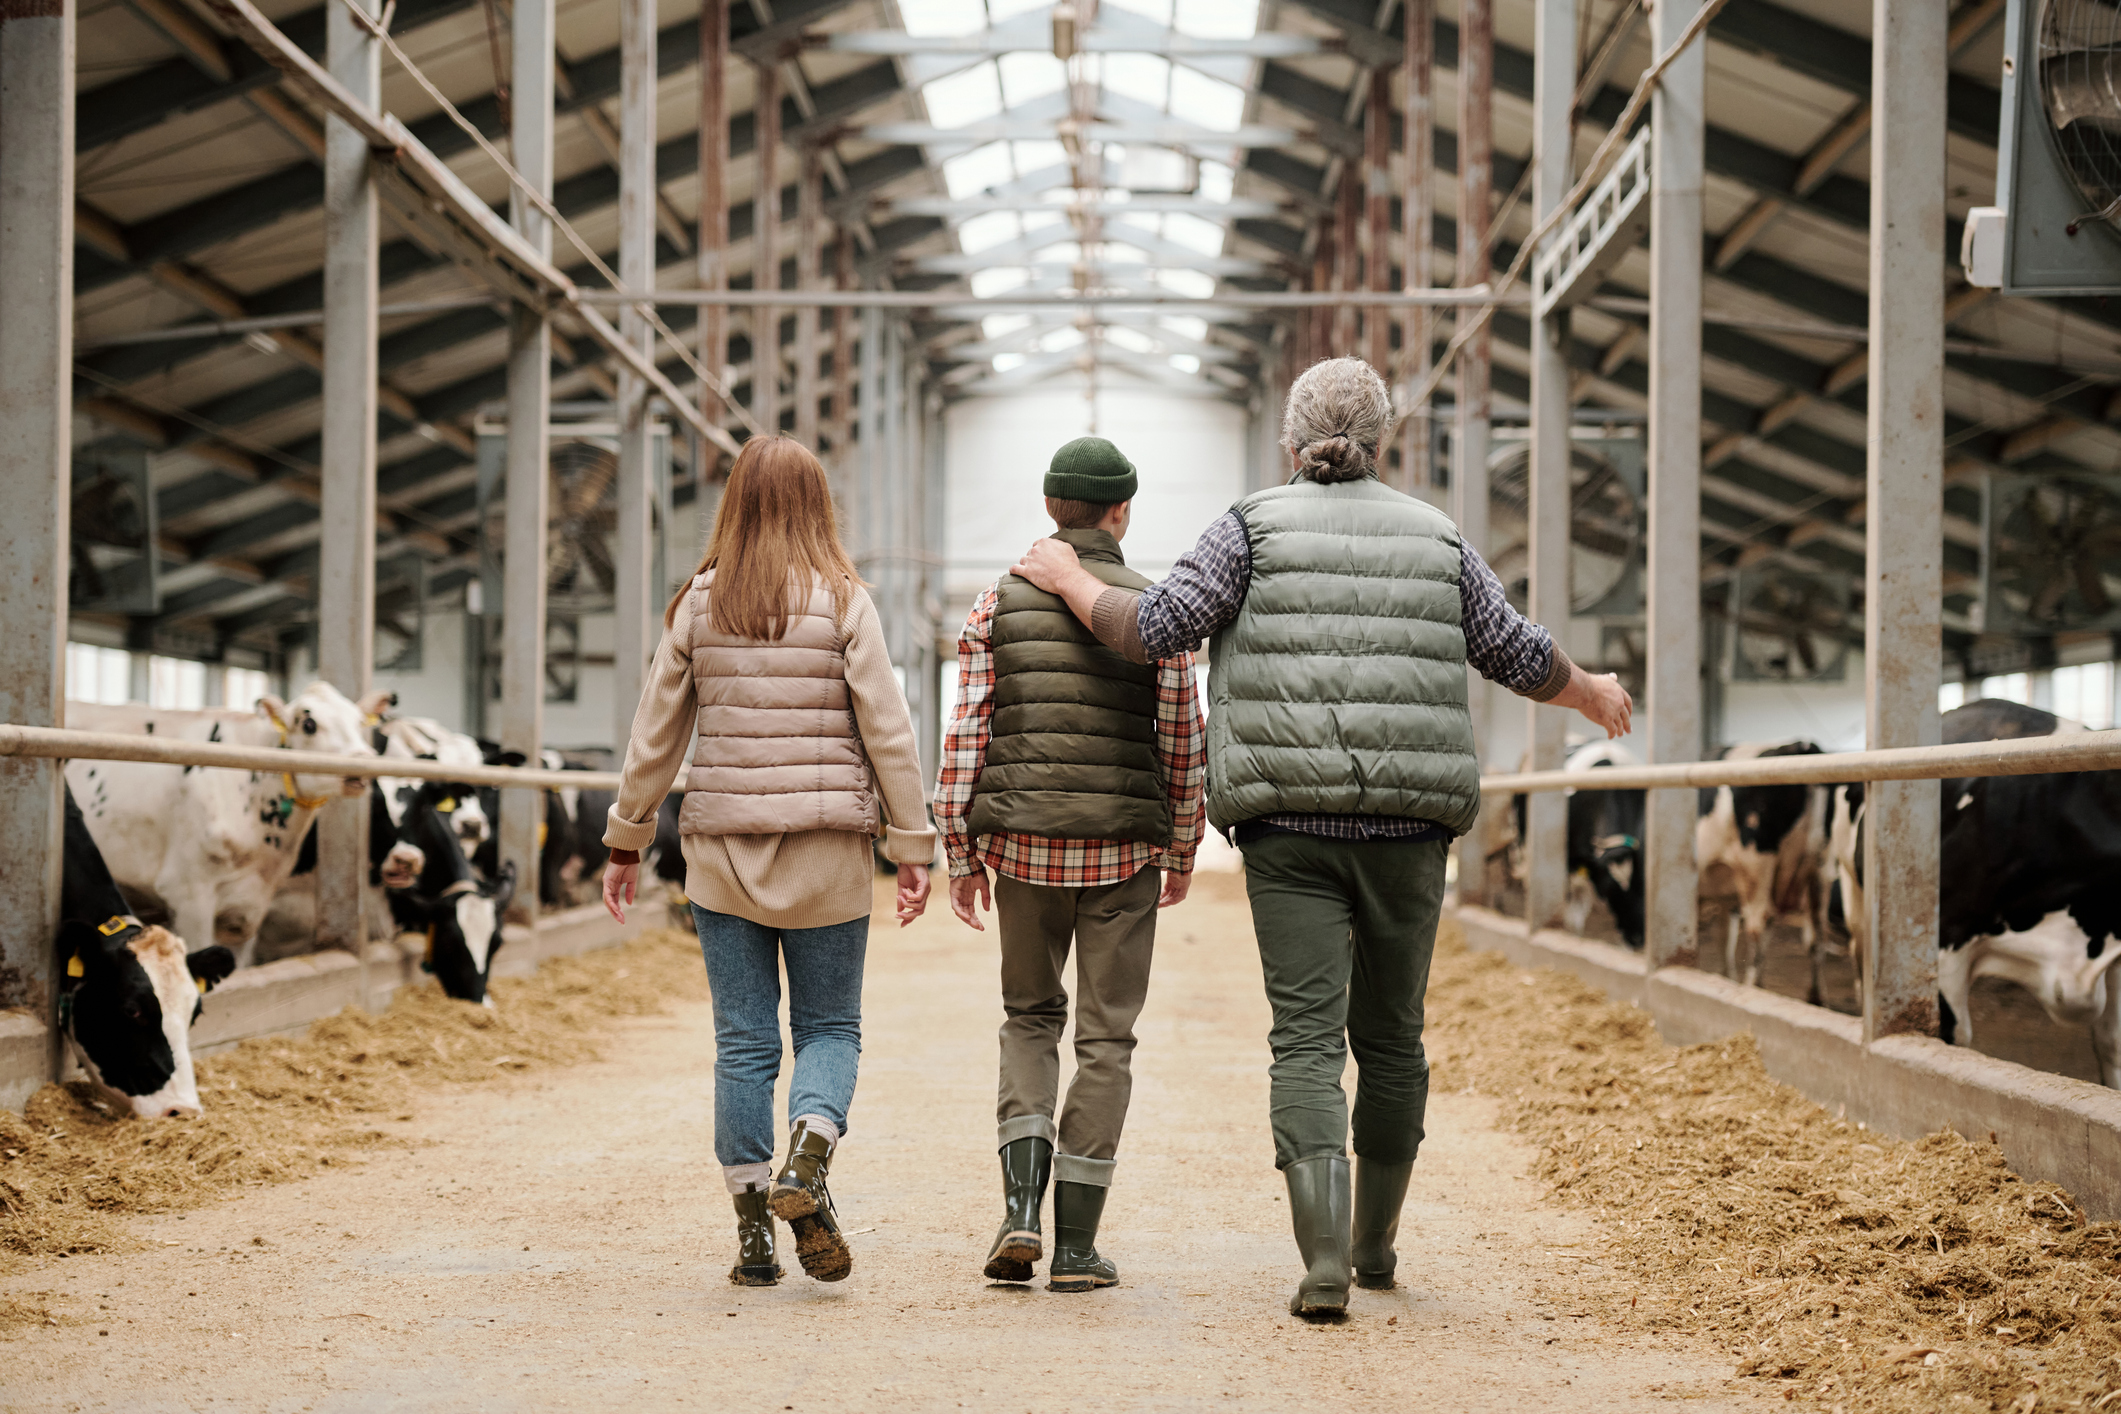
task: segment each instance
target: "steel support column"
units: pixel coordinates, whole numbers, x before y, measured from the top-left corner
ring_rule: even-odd
[[[1700,560],[1702,217],[1704,158],[1704,51],[1698,41],[1667,68],[1653,101],[1648,460],[1647,755],[1656,764],[1700,759]],[[1682,789],[1648,793],[1644,847],[1646,947],[1653,964],[1692,965],[1696,951],[1695,793]],[[1698,9],[1698,0],[1665,0],[1651,14],[1652,51],[1661,54],[1677,41]]]
[[[728,0],[700,0],[699,194],[696,263],[699,288],[719,292],[728,289],[727,252],[729,241],[727,175],[729,159],[727,104]],[[702,306],[698,326],[700,362],[726,385],[728,373],[728,311],[723,305]],[[703,383],[699,393],[701,413],[710,421],[718,423],[724,411],[719,395]],[[702,445],[701,457],[719,460],[719,452]]]
[[[1458,167],[1456,283],[1462,287],[1484,284],[1491,276],[1487,239],[1492,200],[1493,0],[1462,0],[1458,81]],[[1489,553],[1488,461],[1491,424],[1491,333],[1485,325],[1462,347],[1458,360],[1450,493],[1451,513],[1466,543],[1482,554]],[[1486,901],[1486,829],[1477,828],[1459,840],[1458,898],[1465,902]],[[1499,764],[1490,759],[1494,689],[1476,673],[1468,673],[1468,704],[1482,765],[1491,770]],[[1506,801],[1483,801],[1483,818],[1508,807]],[[1426,246],[1428,234],[1407,224],[1410,239]]]
[[[325,229],[320,518],[335,529],[320,540],[317,605],[319,675],[356,700],[367,692],[373,675],[375,580],[378,377],[379,213],[367,142],[341,118],[327,113],[325,121]],[[318,814],[316,945],[350,951],[365,964],[368,807],[366,799],[328,803]],[[380,45],[341,4],[326,11],[327,63],[335,79],[363,102],[380,105]],[[363,0],[364,11],[374,14],[381,6]]]
[[[1937,273],[1944,260],[1947,9],[1933,0],[1873,0],[1867,474],[1865,647],[1867,747],[1874,749],[1935,744],[1940,735],[1937,701],[1941,662],[1944,287]],[[1864,880],[1869,942],[1863,1021],[1867,1041],[1899,1033],[1935,1034],[1940,792],[1934,781],[1872,782],[1866,793]]]
[[[646,381],[622,368],[618,378],[619,456],[617,510],[612,746],[623,754],[652,653],[658,641],[655,598],[664,588],[652,583],[651,514],[655,476],[655,450]],[[657,45],[655,0],[621,0],[619,274],[627,289],[651,289],[656,278],[656,187],[655,181]],[[652,330],[646,318],[629,306],[621,312],[621,334],[645,353],[651,350]]]
[[[1392,113],[1391,69],[1381,67],[1371,70],[1366,107],[1363,195],[1365,202],[1366,245],[1364,255],[1364,287],[1370,291],[1389,292],[1392,267],[1390,208],[1393,192],[1390,133]],[[1389,382],[1391,351],[1389,334],[1393,320],[1388,309],[1371,305],[1362,311],[1365,357]]]
[[[849,446],[852,437],[853,323],[852,310],[842,307],[832,311],[832,416],[830,424],[833,453],[832,470],[844,510],[846,477],[849,466]],[[835,241],[835,286],[844,292],[855,288],[853,235],[849,229],[841,227]]]
[[[499,739],[502,745],[537,763],[543,747],[544,668],[550,402],[550,319],[528,306],[517,305],[512,310],[507,378],[508,420],[505,465],[505,519],[503,581],[503,652]],[[548,199],[553,186],[554,0],[515,0],[513,11],[512,135],[514,164],[527,182]],[[535,790],[503,791],[500,856],[516,870],[516,901],[534,920],[538,903],[538,828],[543,816],[543,794]],[[517,191],[510,202],[513,225],[540,254],[550,254],[552,234],[548,221]]]
[[[1566,357],[1568,318],[1563,311],[1534,321],[1531,360],[1530,506],[1528,513],[1531,618],[1551,629],[1558,644],[1565,640],[1570,612],[1570,490],[1571,424]],[[1539,221],[1562,205],[1572,178],[1571,122],[1575,82],[1576,21],[1574,0],[1537,0],[1535,28],[1533,208]],[[1535,926],[1546,926],[1559,916],[1565,893],[1566,799],[1551,791],[1528,797],[1526,853],[1526,918]],[[1558,769],[1563,763],[1566,720],[1562,713],[1527,702],[1527,736],[1533,770]]]
[[[781,289],[778,236],[781,207],[778,170],[781,125],[779,72],[777,60],[756,65],[756,96],[754,106],[757,137],[758,180],[754,195],[753,288],[762,292]],[[752,310],[752,377],[754,417],[767,436],[779,432],[778,386],[780,371],[779,332],[780,312],[777,306],[761,305]]]
[[[1361,253],[1363,195],[1358,173],[1360,164],[1350,159],[1343,163],[1337,193],[1335,258],[1330,277],[1331,287],[1336,294],[1344,294],[1360,287],[1359,264]],[[1328,357],[1360,356],[1360,347],[1357,338],[1357,306],[1342,299],[1330,309]]]
[[[1402,202],[1405,249],[1402,265],[1403,290],[1411,292],[1427,289],[1432,283],[1434,114],[1433,107],[1434,40],[1434,0],[1404,0],[1405,18],[1403,139],[1407,162]],[[1430,404],[1426,402],[1408,409],[1401,440],[1401,489],[1433,501],[1437,499],[1432,465],[1432,420]],[[1401,327],[1403,360],[1409,387],[1424,385],[1432,368],[1431,322],[1428,310],[1417,307],[1405,311]]]
[[[799,181],[797,276],[797,289],[814,292],[819,286],[822,227],[822,151],[816,143],[806,143],[802,150]],[[819,309],[807,303],[796,311],[795,438],[814,451],[818,448],[819,414],[818,355]]]
[[[0,268],[8,272],[8,297],[0,303],[0,515],[8,529],[0,550],[0,720],[63,728],[69,566],[76,15],[72,0],[47,5],[0,8],[0,249]],[[58,1078],[61,1053],[56,1007],[61,979],[53,943],[60,912],[62,816],[61,762],[10,756],[0,761],[0,847],[8,863],[0,872],[0,1007],[21,1007],[45,1026],[45,1072],[0,1090],[0,1104],[17,1111],[46,1078]]]

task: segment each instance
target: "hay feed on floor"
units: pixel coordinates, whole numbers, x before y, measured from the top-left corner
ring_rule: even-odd
[[[659,1012],[672,1002],[706,998],[706,983],[695,938],[672,930],[655,930],[613,949],[546,962],[532,978],[496,981],[493,1009],[448,999],[432,982],[402,989],[380,1016],[352,1008],[314,1023],[303,1038],[259,1038],[199,1062],[199,1088],[204,1114],[195,1120],[139,1120],[103,1100],[86,1084],[44,1087],[19,1116],[0,1110],[0,1262],[126,1248],[125,1216],[194,1207],[241,1186],[295,1179],[397,1143],[380,1124],[404,1114],[417,1088],[451,1082],[477,1082],[535,1067],[589,1059],[615,1019]]]
[[[1563,1199],[1600,1217],[1616,1258],[1641,1281],[1627,1306],[1602,1312],[1630,1325],[1710,1336],[1729,1343],[1741,1375],[1780,1383],[1787,1395],[1869,1410],[2116,1408],[2121,1393],[2121,1223],[2090,1223],[2064,1190],[2012,1174],[1993,1143],[1942,1132],[1912,1144],[1866,1132],[1767,1077],[1751,1037],[1676,1049],[1658,1040],[1647,1012],[1617,1005],[1565,974],[1521,972],[1496,955],[1470,954],[1447,922],[1431,980],[1428,1044],[1435,1085],[1500,1098],[1505,1122],[1539,1146],[1539,1173]]]

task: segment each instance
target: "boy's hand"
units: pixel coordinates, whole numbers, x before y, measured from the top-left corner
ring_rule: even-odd
[[[977,931],[985,931],[974,908],[975,899],[983,910],[991,911],[992,907],[989,880],[984,868],[977,868],[973,874],[952,877],[948,885],[952,910],[959,919]]]
[[[1164,873],[1162,890],[1157,905],[1160,909],[1171,907],[1184,901],[1190,889],[1191,873],[1166,869]]]

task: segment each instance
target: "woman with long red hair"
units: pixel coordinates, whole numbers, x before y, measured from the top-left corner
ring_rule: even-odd
[[[716,1023],[715,1148],[738,1216],[739,1254],[730,1279],[741,1286],[777,1282],[773,1215],[788,1221],[804,1271],[822,1282],[845,1278],[853,1263],[827,1188],[827,1168],[847,1128],[860,1048],[860,1001],[872,895],[874,840],[898,867],[897,913],[901,927],[924,911],[937,836],[927,818],[910,714],[888,655],[877,613],[838,537],[829,487],[818,458],[794,439],[769,435],[747,441],[730,474],[707,550],[692,580],[673,597],[627,747],[622,784],[603,838],[614,852],[604,880],[605,905],[621,922],[638,884],[640,851],[653,840],[660,806],[695,739],[680,815],[686,886],[712,989]],[[789,1149],[775,1172],[773,1094],[784,1050],[778,1017],[781,967],[786,966],[794,1059],[788,1103]]]

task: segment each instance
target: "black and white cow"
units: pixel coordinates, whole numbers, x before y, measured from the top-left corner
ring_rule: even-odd
[[[1569,881],[1562,922],[1568,931],[1581,934],[1587,925],[1593,900],[1604,902],[1627,947],[1639,949],[1644,945],[1645,911],[1641,847],[1645,810],[1642,790],[1571,790],[1566,793],[1566,866]],[[1595,742],[1571,750],[1563,769],[1574,772],[1640,764],[1630,751],[1614,742]],[[1526,820],[1526,797],[1520,793],[1512,798],[1516,846],[1511,865],[1519,871]]]
[[[1821,785],[1755,785],[1701,790],[1695,849],[1702,899],[1724,902],[1731,909],[1726,940],[1726,976],[1758,986],[1767,928],[1774,922],[1794,923],[1803,935],[1810,967],[1809,1001],[1820,1000],[1820,951],[1826,939],[1829,790]],[[1722,755],[1727,760],[1816,755],[1822,750],[1810,741],[1792,740],[1776,743],[1741,743]]]
[[[438,805],[453,794],[460,798],[465,786],[424,781],[407,804],[397,827],[400,839],[424,852],[424,865],[414,885],[389,892],[392,913],[402,931],[426,934],[429,944],[425,965],[450,997],[485,1004],[493,957],[502,942],[502,920],[516,887],[513,863],[501,865],[494,880],[481,879],[464,855],[460,837]]]
[[[249,963],[258,928],[277,890],[290,874],[317,809],[331,799],[368,793],[366,777],[253,771],[79,759],[67,764],[67,780],[114,878],[141,904],[159,903],[179,936],[220,941]],[[298,750],[373,759],[367,721],[389,694],[375,693],[356,703],[320,680],[288,702],[261,697],[254,712],[219,709],[196,711],[71,703],[66,714],[69,727]]]
[[[380,755],[389,758],[429,760],[456,765],[480,765],[487,757],[476,738],[448,728],[432,718],[395,717],[382,722],[376,730]],[[468,788],[437,803],[441,813],[451,816],[451,823],[468,851],[476,852],[495,831],[481,794]],[[380,782],[394,821],[421,785],[417,778],[387,777]]]
[[[1999,977],[2028,991],[2058,1025],[2088,1025],[2105,1084],[2121,1089],[2121,985],[2107,974],[2121,957],[2121,771],[1950,779],[1940,783],[1939,1017],[1941,1038],[1956,1044],[1972,1044],[1971,990],[1978,977]],[[1942,725],[1947,745],[2084,730],[2082,725],[2021,704],[1985,699],[1945,714]],[[1835,864],[1861,976],[1865,951],[1862,860],[1863,796],[1861,786],[1843,788],[1836,812]]]
[[[63,963],[59,1015],[69,1046],[88,1078],[143,1118],[190,1116],[201,1110],[189,1046],[189,1029],[200,1013],[202,995],[232,973],[236,961],[228,947],[214,945],[187,954],[182,939],[162,926],[142,924],[115,882],[69,788],[64,799],[61,923],[56,945]]]

